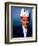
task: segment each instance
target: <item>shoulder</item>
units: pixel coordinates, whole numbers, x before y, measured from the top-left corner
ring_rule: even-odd
[[[28,28],[27,35],[29,37],[33,36],[32,35],[32,27],[29,26]]]
[[[16,30],[18,30],[22,29],[22,26],[16,26]]]

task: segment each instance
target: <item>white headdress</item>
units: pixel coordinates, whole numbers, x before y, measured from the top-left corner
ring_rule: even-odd
[[[23,7],[21,10],[20,16],[24,16],[29,17],[29,11],[24,9]]]

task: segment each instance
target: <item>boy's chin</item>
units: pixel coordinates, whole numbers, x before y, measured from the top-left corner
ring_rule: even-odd
[[[28,26],[23,26],[26,28],[28,28]]]

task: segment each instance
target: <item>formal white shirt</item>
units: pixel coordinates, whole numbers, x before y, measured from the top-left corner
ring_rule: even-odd
[[[27,32],[27,28],[26,28],[23,26],[22,25],[24,37],[26,37]]]

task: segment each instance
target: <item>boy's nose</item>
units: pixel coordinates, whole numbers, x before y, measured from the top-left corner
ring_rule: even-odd
[[[28,25],[30,23],[28,22],[25,24]]]

